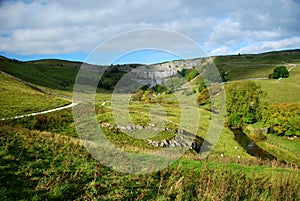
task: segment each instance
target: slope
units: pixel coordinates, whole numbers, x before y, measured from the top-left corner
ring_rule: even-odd
[[[30,83],[49,88],[54,89],[64,90],[68,90],[68,91],[72,90],[74,81],[79,68],[80,68],[81,63],[75,62],[66,61],[58,60],[43,60],[27,62],[22,62],[15,60],[9,59],[5,59],[1,58],[0,61],[0,70],[19,78]]]
[[[55,108],[69,103],[69,101],[65,100],[49,95],[43,93],[39,91],[33,89],[27,85],[15,79],[14,78],[3,73],[0,73],[0,118],[4,118],[11,117],[24,114],[29,114],[29,113],[41,111]]]

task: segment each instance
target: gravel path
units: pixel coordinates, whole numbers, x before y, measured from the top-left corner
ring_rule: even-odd
[[[73,107],[77,105],[79,103],[71,103],[71,104],[64,106],[48,110],[39,112],[37,112],[29,114],[20,115],[12,117],[6,118],[2,118],[0,119],[1,121],[11,119],[17,119],[32,116],[36,116],[36,115],[49,113],[61,110]],[[20,82],[21,82],[35,90],[41,92],[41,93],[50,94],[56,96],[61,97],[64,95],[53,94],[46,91],[32,84],[14,76],[2,71],[0,71],[0,73],[1,73],[19,81]],[[62,97],[65,98],[67,97]]]
[[[64,106],[48,110],[34,113],[22,115],[17,116],[13,117],[5,118],[0,119],[1,121],[11,119],[17,119],[31,116],[35,116],[41,114],[45,114],[61,110],[73,107],[77,105],[79,103],[71,103],[71,104]]]

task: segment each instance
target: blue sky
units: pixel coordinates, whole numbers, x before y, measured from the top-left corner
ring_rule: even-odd
[[[278,50],[300,48],[300,2],[296,0],[247,0],[232,0],[228,1],[204,0],[200,1],[194,0],[187,1],[181,0],[140,0],[136,1],[128,0],[95,1],[91,0],[82,1],[78,0],[46,0],[38,1],[34,0],[18,1],[0,1],[0,54],[12,58],[23,60],[28,60],[50,58],[55,58],[80,61],[85,61],[86,57],[99,45],[119,34],[137,29],[154,28],[174,31],[192,39],[209,55],[220,55],[244,53],[255,53]],[[153,63],[176,59],[179,57],[163,51],[145,50],[129,52],[118,59],[115,63]],[[117,54],[119,48],[115,47],[109,54]],[[141,40],[130,41],[135,44],[141,43]],[[127,44],[125,39],[122,43]]]

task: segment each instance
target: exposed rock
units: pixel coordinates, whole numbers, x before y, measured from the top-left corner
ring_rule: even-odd
[[[124,65],[118,66],[119,70],[127,73],[127,78],[126,78],[129,82],[133,82],[138,83],[142,85],[146,85],[148,84],[153,86],[158,84],[162,84],[166,83],[167,80],[177,74],[178,70],[195,68],[209,61],[209,58],[200,58],[196,59],[186,60],[181,60],[162,63],[158,64],[148,65],[138,65],[133,67],[131,66],[122,66]]]
[[[172,139],[166,139],[159,141],[152,140],[148,139],[148,144],[150,144],[156,147],[183,147],[190,148],[199,153],[204,140],[198,136],[195,135],[183,129],[179,129],[179,130],[169,128],[165,128],[161,130],[172,132],[173,132],[177,135]],[[160,131],[160,129],[155,127],[155,124],[149,124],[148,128],[140,125],[130,125],[126,126],[118,125],[117,127],[113,127],[111,124],[107,123],[101,123],[101,126],[106,128],[119,130],[125,132],[129,132],[137,130],[147,130],[145,129],[151,130]],[[208,149],[209,144],[206,148]]]
[[[108,123],[103,123],[99,125],[101,125],[101,127],[110,127],[112,126]]]

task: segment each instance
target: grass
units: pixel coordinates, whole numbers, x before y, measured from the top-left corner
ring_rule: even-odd
[[[129,175],[112,170],[102,165],[92,157],[82,145],[76,132],[71,109],[66,109],[57,112],[14,120],[0,121],[0,197],[4,200],[300,200],[299,187],[300,171],[293,166],[287,165],[274,161],[261,160],[251,156],[235,141],[233,133],[227,128],[223,129],[221,136],[211,154],[206,158],[200,161],[196,153],[190,150],[178,161],[167,168],[154,173],[139,175]],[[181,106],[172,95],[164,95],[147,102],[135,101],[129,101],[129,112],[132,123],[146,126],[150,123],[164,123],[168,128],[179,129],[182,114],[180,110],[182,107],[189,115],[184,118],[187,120],[186,129],[205,139],[211,121],[212,113],[206,110],[197,108],[195,112],[200,113],[199,128],[193,132],[195,125],[193,125],[195,108],[188,106],[191,96],[186,96],[178,92],[181,99]],[[70,96],[73,82],[80,63],[57,60],[42,60],[22,63],[0,57],[0,69],[59,94]],[[56,107],[56,105],[65,104],[66,101],[36,91],[12,78],[0,74],[1,112],[5,115],[13,115]],[[290,52],[270,53],[258,55],[250,55],[218,57],[216,63],[225,71],[229,70],[230,79],[242,79],[252,77],[260,77],[270,74],[275,66],[284,62],[293,63],[299,62],[299,52]],[[258,81],[267,92],[270,102],[299,102],[299,96],[294,92],[299,91],[299,67],[295,67],[289,78],[281,80],[279,84],[272,80],[264,80]],[[107,139],[117,146],[121,150],[132,153],[142,154],[146,157],[158,149],[148,144],[147,140],[134,138],[123,132],[107,128],[102,128]],[[282,137],[267,135],[268,140],[274,143],[260,142],[262,147],[277,157],[297,164],[299,159],[294,153],[300,153],[299,139],[291,140]],[[116,126],[117,122],[112,114],[112,109],[117,102],[110,101],[112,92],[104,89],[98,89],[95,100],[97,119],[98,123],[109,123]],[[164,131],[151,138],[157,140],[172,138],[175,134],[171,132]],[[159,109],[158,105],[166,112],[166,116],[159,110],[155,113],[154,108]],[[127,109],[119,108],[117,114]],[[282,89],[281,96],[278,89]]]
[[[19,78],[30,83],[49,88],[56,89],[71,91],[73,89],[73,85],[79,68],[80,67],[80,63],[65,61],[55,60],[51,60],[47,62],[38,61],[34,62],[23,62],[8,60],[0,60],[0,70],[6,72]]]
[[[269,153],[276,157],[277,159],[282,161],[286,161],[292,164],[294,164],[298,166],[300,165],[299,158],[299,153],[294,153],[282,148],[277,146],[278,145],[271,144],[267,141],[257,142],[258,145],[264,147],[264,151],[265,150]]]
[[[237,64],[236,66],[233,64],[216,64],[216,65],[221,71],[228,72],[228,77],[229,81],[240,80],[254,78],[268,78],[268,75],[272,73],[276,65],[275,66],[271,65],[264,64],[262,65],[253,64],[249,64],[245,63],[247,64]]]
[[[54,133],[31,130],[21,127],[11,127],[7,125],[1,125],[0,152],[1,162],[0,193],[3,200],[46,200],[91,200],[95,199],[126,200],[230,200],[234,199],[257,200],[281,200],[285,199],[294,200],[299,200],[299,171],[288,169],[273,168],[260,166],[249,167],[238,164],[232,164],[228,165],[212,162],[181,160],[169,167],[158,172],[144,175],[130,175],[117,172],[103,166],[92,158],[81,145],[79,141],[72,138]]]
[[[300,67],[299,65],[293,69],[290,73],[290,76],[279,81],[271,79],[269,80],[263,80],[255,81],[260,84],[263,90],[263,91],[267,93],[267,97],[266,98],[269,102],[286,103],[300,103],[300,94],[296,92],[300,91]]]
[[[212,158],[220,158],[221,154],[229,161],[236,161],[238,155],[243,160],[255,160],[255,158],[250,155],[235,141],[233,133],[228,128],[224,127],[214,148],[210,154]],[[104,132],[110,141],[127,151],[151,152],[154,147],[149,146],[147,141],[134,138],[131,137],[122,132],[117,132],[109,130],[104,130]],[[149,113],[153,107],[157,107],[157,103],[148,103],[137,101],[130,101],[129,106],[129,113],[132,123],[127,123],[124,125],[134,124],[147,126],[150,122]],[[158,116],[153,116],[152,118],[165,123],[165,127],[176,129],[180,128],[181,108],[187,106],[182,106],[174,107],[174,104],[169,104],[162,101],[160,104],[167,114],[165,121]],[[188,123],[186,131],[187,130],[205,139],[211,122],[211,112],[197,107],[197,109],[200,115],[199,123],[199,127],[195,128]],[[116,126],[115,119],[112,114],[112,107],[110,104],[109,106],[99,107],[99,110],[96,109],[98,121],[104,123],[108,123]],[[155,140],[169,139],[175,136],[175,133],[169,132],[159,132],[158,134],[150,139]],[[186,122],[194,122],[195,115],[194,117],[191,112],[189,118]],[[188,158],[196,158],[198,157],[189,152],[185,157]],[[97,95],[100,104],[102,102],[101,93]],[[122,109],[117,112],[121,116]],[[128,117],[124,116],[124,121],[126,121]],[[108,94],[104,94],[104,100]],[[192,131],[196,129],[196,133]]]
[[[125,108],[118,108],[116,114],[123,117],[122,121],[127,122],[120,125],[128,125],[133,124],[146,126],[151,122],[150,113],[152,108],[155,108],[159,104],[166,113],[165,119],[157,114],[151,117],[159,122],[164,122],[164,126],[174,129],[178,129],[180,126],[180,119],[182,115],[180,110],[183,106],[185,111],[189,109],[185,104],[188,104],[188,98],[183,94],[181,100],[184,104],[179,107],[178,102],[174,101],[174,97],[168,97],[168,100],[162,100],[158,103],[148,103],[141,101],[129,101],[129,118],[128,118],[120,113],[128,110]],[[213,159],[228,161],[238,162],[238,157],[243,160],[248,164],[258,164],[260,160],[248,154],[245,149],[240,146],[234,139],[234,134],[228,128],[224,127],[219,139],[211,153],[210,156]],[[153,147],[149,146],[146,140],[144,140],[133,138],[122,132],[117,132],[114,130],[105,129],[104,132],[110,141],[119,146],[122,150],[147,153],[153,151]],[[109,99],[109,93],[97,93],[96,100],[97,105],[96,109],[98,121],[102,123],[108,123],[115,126],[117,125],[115,118],[112,114],[112,108],[116,109],[114,105],[108,104],[102,106],[103,101]],[[199,124],[199,128],[194,132],[192,127],[186,129],[194,133],[203,138],[205,138],[211,122],[210,120],[212,113],[206,110],[197,108],[200,115]],[[156,140],[169,139],[175,136],[175,134],[171,132],[160,132],[155,136],[150,139]],[[195,116],[189,111],[188,122],[194,122]],[[196,159],[197,157],[191,153],[189,153],[184,157]],[[286,159],[283,161],[297,162],[298,160],[295,161],[294,158],[289,158],[292,160]],[[124,100],[128,99],[127,95],[123,95]],[[262,148],[270,148],[263,144]],[[285,156],[284,152],[283,155],[279,156],[280,159]],[[173,99],[173,103],[169,101]],[[191,125],[187,125],[188,128]],[[130,120],[130,122],[126,121]]]
[[[219,140],[212,152],[212,155],[216,155],[220,156],[222,153],[226,158],[227,156],[236,158],[239,156],[242,158],[248,159],[252,159],[255,157],[250,156],[244,149],[244,148],[239,145],[234,139],[234,136],[232,132],[228,128],[224,128],[224,130],[221,135]]]
[[[227,56],[220,56],[215,58],[214,62],[217,67],[219,71],[228,72],[229,81],[239,80],[253,78],[268,78],[269,74],[273,73],[273,69],[277,66],[282,65],[287,65],[297,63],[300,61],[300,56],[299,51],[282,51],[280,52],[273,52],[261,54],[245,55],[237,56],[239,55]]]
[[[286,137],[279,137],[275,135],[269,134],[268,136],[267,134],[267,139],[271,141],[272,141],[280,146],[287,148],[292,151],[295,152],[296,152],[300,153],[300,145],[299,147],[300,139],[298,138],[296,138],[291,140]]]
[[[0,101],[0,108],[1,106],[0,114],[0,118],[14,117],[15,116],[25,114],[29,114],[35,112],[51,109],[68,104],[69,101],[54,97],[55,96],[48,95],[35,90],[15,79],[4,74],[0,73],[0,94],[1,92]]]
[[[42,132],[53,132],[70,137],[78,137],[72,117],[71,109],[65,109],[67,110],[58,111],[50,114],[40,115],[33,117],[28,117],[24,119],[9,121],[11,126],[21,125],[29,129],[38,130]],[[219,140],[210,154],[209,159],[216,161],[222,161],[226,163],[234,162],[238,162],[249,165],[270,164],[269,162],[262,162],[258,159],[249,155],[234,139],[233,133],[229,129],[224,128]],[[124,132],[118,131],[116,129],[102,128],[102,130],[108,140],[114,144],[120,149],[128,152],[141,153],[153,153],[154,151],[159,149],[148,144],[147,138],[145,139],[140,139],[132,137]],[[96,110],[98,121],[104,123],[109,123],[112,125],[116,125],[112,115],[110,106],[96,106]],[[135,102],[133,107],[135,111],[141,111],[141,113],[130,113],[133,119],[138,118],[140,122],[146,122],[147,118],[147,113],[154,104],[149,104],[145,105],[139,102]],[[211,115],[208,111],[200,109],[200,126],[197,135],[201,137],[205,138],[210,123],[209,119]],[[176,133],[165,131],[161,131],[149,139],[156,140],[169,139],[174,137]],[[178,124],[175,123],[179,119],[174,115],[169,115],[173,121],[166,124],[168,128],[178,129]],[[193,159],[191,160],[198,159],[198,157],[195,153],[188,151],[184,158]],[[168,114],[174,114],[178,113],[178,108],[167,105]],[[149,133],[153,135],[153,132]],[[222,153],[223,157],[220,157]]]
[[[296,138],[291,140],[286,137],[280,137],[275,135],[269,134],[265,136],[268,138],[262,142],[258,143],[261,145],[269,152],[275,156],[280,160],[288,161],[297,165],[300,166],[300,160],[299,162],[300,152],[300,145],[299,147],[300,139]]]

